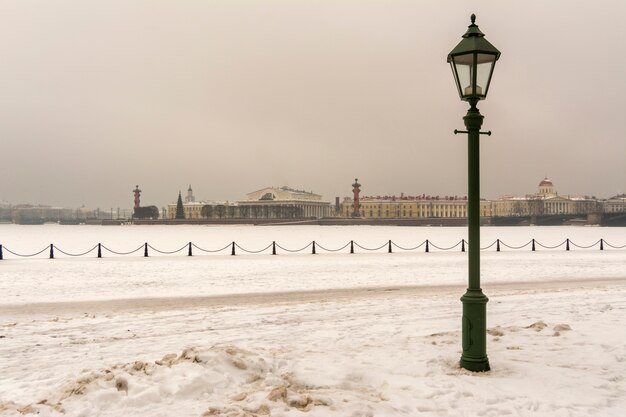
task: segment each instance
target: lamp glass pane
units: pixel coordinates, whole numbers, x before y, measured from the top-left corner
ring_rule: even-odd
[[[492,74],[492,70],[495,63],[496,57],[495,55],[487,54],[480,54],[480,52],[477,56],[476,93],[477,95],[486,96],[488,91],[490,80]]]
[[[453,60],[451,60],[450,63],[455,82],[459,95],[462,96],[459,84],[459,82],[457,74]]]
[[[461,96],[464,97],[464,96],[473,95],[472,80],[473,82],[473,53],[454,56],[453,60],[456,71]]]

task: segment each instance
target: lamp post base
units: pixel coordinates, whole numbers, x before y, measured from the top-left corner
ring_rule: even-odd
[[[490,371],[490,367],[489,362],[487,357],[482,358],[475,361],[472,358],[471,360],[467,358],[462,355],[459,363],[462,368],[472,372],[483,372]]]
[[[462,344],[463,352],[460,361],[460,366],[463,368],[473,372],[484,372],[490,370],[489,363],[486,352],[486,305],[489,299],[483,294],[481,289],[467,289],[467,291],[461,298],[463,305],[462,332]]]

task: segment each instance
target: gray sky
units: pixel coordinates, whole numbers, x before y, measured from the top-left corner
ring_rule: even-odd
[[[605,197],[626,191],[626,54],[626,2],[620,0],[570,1],[322,0],[188,1],[122,0],[57,1],[3,0],[0,4],[0,202],[99,207],[131,207],[135,183],[143,189],[142,204],[165,205],[191,183],[198,198],[235,200],[265,186],[286,185],[321,193],[327,201],[349,195],[355,176],[363,185],[363,194],[466,194],[466,136],[451,133],[462,128],[467,105],[459,100],[445,56],[460,40],[474,11],[479,27],[503,54],[496,67],[488,99],[479,104],[492,137],[481,136],[482,193],[485,198],[534,192],[546,173],[561,194],[585,194]]]

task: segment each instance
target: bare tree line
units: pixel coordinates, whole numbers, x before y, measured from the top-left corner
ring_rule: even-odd
[[[295,205],[240,205],[236,206],[232,205],[220,205],[204,205],[201,210],[201,216],[208,219],[213,218],[221,219],[228,218],[269,218],[290,219],[303,218],[304,209]]]

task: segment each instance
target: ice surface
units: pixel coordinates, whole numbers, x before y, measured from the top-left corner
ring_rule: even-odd
[[[302,253],[286,253],[279,249],[276,257],[269,250],[261,254],[248,254],[238,250],[239,255],[230,257],[230,248],[218,254],[208,254],[195,250],[193,257],[188,257],[186,249],[174,255],[151,254],[149,258],[143,258],[143,250],[128,256],[116,256],[106,252],[100,260],[94,252],[85,257],[68,257],[57,251],[53,260],[47,259],[47,251],[35,258],[17,258],[5,251],[5,260],[1,261],[3,276],[0,287],[4,303],[21,303],[122,298],[189,296],[400,285],[462,284],[466,282],[467,254],[460,251],[460,246],[450,251],[439,251],[432,245],[426,254],[423,247],[414,251],[401,251],[394,247],[394,253],[388,255],[386,246],[372,253],[355,247],[356,254],[349,255],[349,247],[340,252],[325,252],[318,247],[316,255],[310,255],[310,249]],[[204,249],[219,249],[234,241],[248,250],[261,250],[273,241],[288,249],[302,248],[313,240],[330,249],[342,247],[351,240],[367,248],[378,248],[389,240],[403,247],[415,247],[427,239],[439,247],[452,247],[466,237],[466,228],[419,227],[245,226],[66,226],[55,225],[33,226],[0,225],[0,243],[17,253],[33,253],[51,243],[69,253],[85,252],[99,242],[119,252],[135,250],[145,242],[162,251],[176,250],[191,242]],[[551,280],[581,278],[588,279],[624,276],[626,261],[626,249],[614,250],[606,245],[603,252],[597,247],[581,250],[572,245],[568,253],[563,246],[553,250],[526,248],[514,251],[501,246],[501,252],[495,252],[495,246],[482,253],[482,278],[485,286],[494,282]],[[626,244],[626,231],[622,228],[576,227],[482,228],[484,247],[499,238],[511,246],[522,246],[533,238],[547,246],[557,245],[569,238],[580,246],[592,245],[602,238],[616,246]]]

